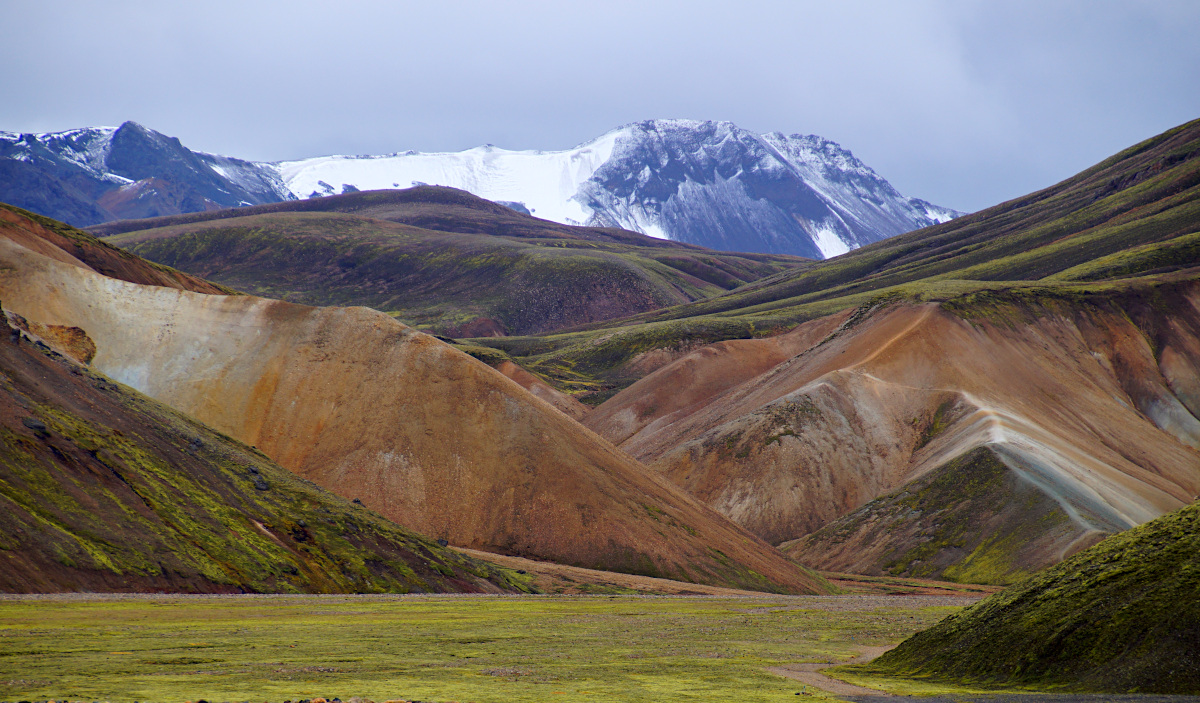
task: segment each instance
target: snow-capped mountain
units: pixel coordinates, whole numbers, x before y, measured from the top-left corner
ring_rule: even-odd
[[[129,121],[116,128],[89,128],[43,134],[0,133],[0,200],[81,226],[112,220],[158,216],[366,190],[410,187],[421,184],[452,186],[555,222],[616,227],[723,250],[795,254],[824,259],[890,236],[951,219],[961,213],[899,194],[890,184],[838,144],[812,135],[755,134],[726,121],[652,120],[623,126],[577,147],[562,151],[510,151],[489,145],[454,153],[403,152],[377,156],[330,156],[266,164],[188,150],[177,140]]]
[[[99,127],[40,134],[0,133],[0,200],[83,227],[108,220],[147,217],[274,202],[293,198],[280,179],[276,169],[247,161],[191,151],[174,138],[127,121],[118,128]]]
[[[627,125],[566,151],[513,151],[487,146],[451,153],[404,152],[378,156],[329,156],[275,164],[286,187],[299,199],[354,190],[401,188],[422,184],[453,186],[491,200],[522,205],[538,217],[564,223],[620,227],[650,235],[726,250],[786,253],[826,259],[874,241],[951,219],[962,213],[901,195],[884,179],[836,143],[811,135],[756,134],[725,121],[653,120]]]

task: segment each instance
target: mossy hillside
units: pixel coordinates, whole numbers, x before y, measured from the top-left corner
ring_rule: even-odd
[[[88,229],[99,236],[107,237],[139,230],[168,228],[178,225],[195,225],[249,216],[291,213],[339,213],[415,227],[428,231],[506,238],[515,241],[567,248],[619,246],[665,262],[674,259],[668,265],[694,273],[695,277],[721,287],[733,287],[729,276],[738,281],[749,281],[809,261],[798,257],[784,255],[719,252],[692,245],[660,239],[621,229],[565,225],[522,214],[464,191],[440,186],[420,186],[406,189],[371,191],[248,207],[130,221],[104,223]]]
[[[662,351],[669,357],[678,356],[702,345],[729,339],[743,339],[778,334],[792,325],[787,322],[778,323],[774,320],[699,318],[623,327],[617,329],[575,332],[543,336],[481,338],[470,340],[471,345],[495,348],[527,369],[548,379],[557,387],[576,396],[583,402],[596,405],[638,379],[645,371],[634,363],[647,352]]]
[[[0,591],[139,590],[298,592],[401,592],[476,589],[489,580],[488,588],[521,589],[520,581],[504,570],[467,558],[390,523],[355,504],[328,494],[277,466],[261,454],[125,388],[30,345],[3,343],[0,381],[0,499],[7,517],[0,529],[0,559],[12,568],[0,569]]]
[[[1098,258],[1050,276],[1045,280],[1068,280],[1093,281],[1152,273],[1160,273],[1173,270],[1200,262],[1200,231],[1181,236],[1163,244],[1156,243],[1139,246]]]
[[[894,304],[937,303],[951,313],[972,321],[987,321],[1009,327],[1050,315],[1073,316],[1104,308],[1117,309],[1130,303],[1186,289],[1198,277],[1195,269],[1162,271],[1162,267],[1135,275],[1093,280],[997,281],[934,280],[903,284],[878,290],[867,290],[833,298],[824,298],[822,293],[717,314],[652,321],[657,313],[635,316],[617,323],[603,323],[553,335],[521,337],[476,339],[472,343],[501,349],[524,367],[538,367],[562,389],[579,394],[583,402],[594,403],[597,397],[586,395],[597,388],[604,388],[605,398],[635,381],[645,370],[631,367],[629,362],[640,354],[657,349],[675,352],[722,340],[762,337],[783,333],[804,322],[855,307],[855,316],[875,314]],[[628,342],[627,353],[612,349]]]
[[[553,334],[470,339],[466,344],[495,348],[521,365],[549,379],[561,390],[577,395],[581,401],[593,405],[603,401],[654,368],[634,364],[644,354],[659,351],[672,358],[703,345],[725,340],[767,337],[785,333],[801,323],[855,307],[857,317],[876,313],[892,304],[946,301],[981,290],[975,282],[942,281],[932,286],[909,284],[879,291],[866,291],[833,300],[787,301],[793,305],[783,307],[772,305],[765,309],[654,321],[629,318],[618,326],[600,323]],[[1022,283],[990,283],[982,290],[1002,290],[1011,287],[1029,287]],[[1078,283],[1064,283],[1057,286],[1078,287]]]
[[[117,235],[109,240],[138,254],[260,295],[319,305],[366,305],[387,312],[418,328],[444,332],[477,317],[494,319],[511,332],[541,331],[603,319],[707,297],[793,264],[787,256],[762,261],[735,254],[672,249],[601,240],[503,237],[486,234],[436,232],[348,213],[286,213],[229,218]]]
[[[1059,542],[1069,542],[1085,529],[1071,529],[1071,518],[1056,501],[1010,470],[988,447],[979,447],[949,462],[892,493],[884,495],[802,539],[781,546],[787,552],[806,556],[810,564],[822,564],[822,554],[850,541],[881,553],[871,561],[881,565],[877,575],[938,579],[963,583],[1006,585],[1026,577],[1041,564],[1056,561]]]
[[[1113,536],[1055,566],[1045,569],[926,631],[919,633],[871,664],[848,671],[875,675],[961,683],[1050,687],[1072,690],[1185,694],[1200,694],[1200,561],[1200,503],[1194,503],[1175,512]]]
[[[869,646],[889,645],[959,609],[911,599],[876,597],[831,598],[757,597],[748,598],[512,597],[351,596],[129,597],[100,597],[84,600],[11,600],[0,603],[0,624],[7,640],[0,660],[0,698],[7,700],[108,700],[112,701],[231,700],[276,701],[361,696],[374,700],[497,701],[724,701],[835,700],[817,689],[767,672],[765,668],[798,661],[843,661]]]

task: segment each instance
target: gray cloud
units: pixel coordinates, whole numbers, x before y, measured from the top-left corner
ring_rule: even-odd
[[[1130,144],[1200,115],[1200,4],[1189,0],[1128,3],[1102,0],[990,2],[955,0],[805,2],[621,1],[601,3],[525,2],[203,2],[184,4],[44,0],[5,10],[0,130],[43,131],[135,120],[178,138],[192,148],[254,159],[273,160],[332,153],[377,153],[408,149],[455,150],[490,142],[508,148],[566,148],[627,122],[654,117],[726,118],[752,130],[817,133],[847,146],[905,193],[961,209],[976,209],[1049,185]]]

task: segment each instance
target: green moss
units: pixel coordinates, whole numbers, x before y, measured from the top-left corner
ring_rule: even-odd
[[[881,550],[880,565],[886,575],[919,578],[934,578],[967,583],[1004,585],[1026,577],[1056,539],[1079,530],[1057,502],[1014,473],[988,447],[980,447],[941,466],[892,493],[876,498],[848,515],[829,524],[804,539],[804,550],[810,553],[837,549],[849,539]]]
[[[862,670],[869,673],[980,685],[1054,686],[1070,690],[1188,694],[1200,693],[1200,648],[1200,600],[1195,597],[1200,590],[1200,502],[1112,537],[989,598],[939,626],[918,635]]]
[[[924,425],[913,451],[918,451],[943,432],[950,425],[949,414],[954,404],[954,400],[947,400],[939,404],[932,417]],[[919,421],[914,420],[914,425]]]
[[[1156,273],[1194,266],[1200,259],[1200,231],[1178,237],[1167,242],[1147,244],[1100,257],[1050,276],[1047,280],[1068,280],[1091,281],[1137,275],[1147,273]]]
[[[295,477],[257,452],[132,391],[48,357],[46,363],[63,365],[63,375],[53,397],[39,399],[38,390],[9,380],[3,393],[47,426],[33,439],[0,425],[0,505],[7,518],[0,525],[0,544],[29,570],[0,570],[0,590],[21,590],[59,582],[59,588],[76,588],[101,572],[121,577],[104,582],[131,589],[158,588],[276,592],[399,592],[443,590],[471,574],[505,588],[520,588],[502,571],[447,550]],[[80,414],[129,422],[139,429],[135,436]],[[74,576],[37,566],[48,558],[79,573]]]
[[[609,593],[601,596],[448,598],[421,596],[302,596],[207,599],[160,597],[135,599],[11,600],[0,602],[0,622],[7,644],[0,652],[0,696],[5,700],[240,700],[275,701],[358,696],[374,700],[495,701],[741,701],[755,703],[796,698],[801,686],[764,669],[796,661],[845,660],[870,646],[889,645],[957,610],[908,604],[881,606],[878,601],[777,598],[630,598]],[[805,700],[835,700],[809,685]]]
[[[489,365],[494,367],[506,361],[511,361],[511,357],[501,350],[485,346],[470,344],[459,343],[452,345],[457,349]]]

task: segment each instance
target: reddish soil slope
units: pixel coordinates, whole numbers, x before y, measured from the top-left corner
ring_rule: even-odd
[[[558,390],[549,385],[533,374],[511,361],[502,361],[493,368],[525,389],[535,396],[545,401],[560,411],[578,421],[582,420],[591,409],[573,397]]]
[[[1200,283],[1182,281],[1129,289],[1082,300],[1002,299],[953,311],[934,304],[881,304],[809,323],[780,338],[722,343],[701,349],[642,379],[592,412],[585,423],[762,538],[777,544],[826,528],[791,550],[807,564],[831,570],[940,576],[979,582],[1005,582],[1071,554],[1104,536],[1175,510],[1200,492]],[[896,491],[886,504],[869,502]],[[828,525],[869,503],[863,512]]]
[[[6,237],[0,240],[0,296],[6,308],[42,326],[80,327],[95,345],[92,367],[257,448],[290,470],[348,498],[355,498],[404,526],[464,546],[590,567],[745,588],[811,593],[827,587],[819,577],[801,570],[771,548],[481,362],[366,308],[313,308],[246,296],[219,296],[127,283],[38,254]]]

